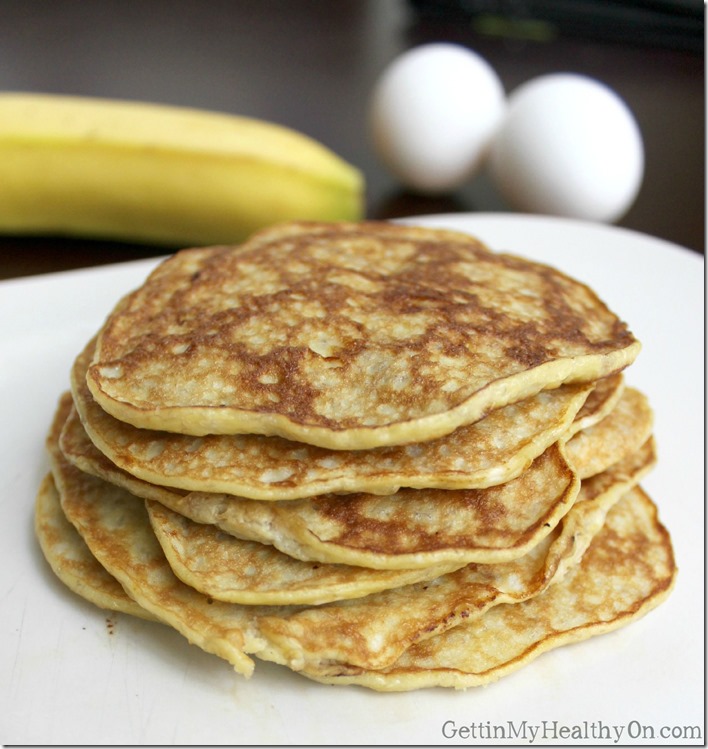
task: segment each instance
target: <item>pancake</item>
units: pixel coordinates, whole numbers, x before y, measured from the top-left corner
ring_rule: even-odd
[[[635,388],[626,387],[616,405],[606,416],[596,423],[576,433],[566,444],[566,452],[569,460],[576,469],[581,478],[586,478],[602,472],[614,463],[635,452],[651,435],[654,423],[653,411],[646,396]]]
[[[152,620],[156,618],[130,598],[118,581],[105,570],[91,553],[83,540],[66,518],[61,508],[59,496],[52,475],[48,474],[40,484],[35,503],[35,533],[45,558],[54,572],[64,585],[78,595],[102,609],[120,612],[141,618]]]
[[[209,435],[200,437],[136,428],[109,415],[95,402],[86,384],[86,371],[94,349],[91,343],[77,359],[72,370],[72,393],[84,427],[95,445],[117,466],[146,482],[188,490],[225,493],[260,500],[288,500],[334,492],[392,493],[402,486],[416,488],[482,488],[516,478],[533,459],[568,432],[594,385],[566,385],[496,410],[478,422],[439,439],[416,445],[385,447],[364,451],[336,451],[263,435]],[[583,420],[590,418],[586,408]]]
[[[427,441],[449,434],[462,425],[474,423],[495,409],[565,383],[591,382],[624,369],[635,360],[641,345],[617,316],[586,286],[549,267],[509,255],[493,253],[476,240],[461,233],[372,222],[352,224],[291,223],[262,231],[240,246],[185,249],[160,264],[140,288],[120,300],[98,334],[96,352],[87,373],[87,384],[99,405],[116,418],[139,427],[194,435],[251,433],[278,436],[332,449],[359,449]]]
[[[565,459],[562,443],[555,443],[535,460],[521,476],[500,486],[472,490],[402,489],[391,495],[352,494],[342,495],[327,494],[300,500],[266,502],[193,492],[170,498],[170,508],[194,521],[212,524],[237,537],[273,545],[282,552],[298,559],[390,570],[424,568],[441,564],[491,563],[506,561],[523,555],[554,528],[576,499],[581,481]]]
[[[658,519],[656,508],[647,495],[637,486],[609,511],[605,524],[581,559],[563,578],[540,595],[522,603],[497,606],[480,618],[413,645],[390,667],[378,670],[342,668],[339,674],[322,675],[304,668],[299,672],[317,681],[332,684],[356,684],[380,691],[406,691],[428,687],[453,687],[459,689],[489,684],[525,666],[546,651],[618,629],[643,616],[667,598],[675,581],[676,568],[669,534]]]
[[[482,616],[492,607],[504,603],[516,603],[534,597],[559,580],[580,560],[614,504],[646,475],[656,462],[653,441],[649,440],[638,453],[604,474],[585,481],[578,500],[554,531],[523,557],[508,563],[488,565],[472,564],[427,583],[421,583],[359,599],[310,608],[284,616],[264,616],[259,621],[259,628],[285,663],[297,669],[306,668],[309,673],[337,673],[342,665],[378,669],[389,666],[411,645]]]
[[[221,531],[215,526],[196,523],[156,502],[148,501],[146,506],[152,527],[172,569],[178,577],[193,588],[214,599],[233,603],[269,605],[320,604],[332,601],[364,597],[376,592],[436,578],[457,568],[458,564],[439,565],[423,569],[379,570],[343,565],[304,562],[285,555],[269,545],[238,539]]]

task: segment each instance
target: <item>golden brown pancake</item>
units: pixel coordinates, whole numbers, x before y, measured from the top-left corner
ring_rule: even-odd
[[[374,222],[329,224],[297,222],[264,229],[241,245],[183,250],[159,265],[138,289],[122,298],[74,363],[70,392],[62,395],[47,439],[51,468],[35,499],[35,531],[48,563],[71,590],[100,606],[158,620],[249,677],[256,658],[278,663],[317,681],[395,691],[437,686],[463,688],[496,680],[549,649],[621,626],[648,611],[668,594],[676,573],[670,539],[638,483],[656,461],[652,411],[644,394],[625,386],[623,373],[641,347],[627,327],[589,288],[548,266],[491,251],[464,233]]]
[[[562,580],[551,586],[542,594],[522,603],[496,606],[480,618],[412,646],[390,667],[379,670],[342,668],[339,674],[322,675],[304,668],[299,672],[318,681],[333,684],[356,684],[382,691],[403,691],[436,686],[463,689],[487,684],[515,671],[549,650],[617,629],[641,617],[661,603],[669,595],[675,579],[676,568],[670,536],[658,519],[656,508],[646,494],[637,486],[609,511],[604,527],[595,537],[579,564],[571,568]]]
[[[86,384],[86,370],[94,347],[90,344],[76,360],[72,372],[72,391],[81,419],[94,444],[118,467],[150,483],[188,490],[225,493],[254,499],[273,500],[295,499],[333,492],[391,493],[401,486],[416,488],[482,488],[516,478],[534,458],[567,433],[594,386],[589,385],[565,385],[496,410],[479,421],[436,440],[420,444],[355,451],[332,450],[263,435],[210,435],[198,437],[138,428],[109,416],[94,400]],[[584,421],[590,418],[586,408]]]
[[[430,580],[458,568],[458,564],[439,565],[427,568],[407,570],[379,570],[343,565],[301,561],[288,556],[269,545],[239,539],[220,530],[216,526],[196,523],[156,502],[148,501],[146,505],[152,527],[170,565],[177,577],[195,589],[214,599],[250,605],[289,605],[318,604],[367,596],[380,591]]]
[[[35,502],[35,533],[45,558],[58,578],[72,591],[100,608],[126,613],[138,617],[152,620],[156,618],[128,596],[121,585],[99,564],[75,529],[67,520],[61,508],[59,496],[52,475],[47,474],[40,485]]]
[[[588,287],[549,267],[513,256],[494,253],[466,234],[364,221],[358,224],[292,223],[265,230],[239,246],[185,250],[163,262],[136,291],[121,299],[99,333],[95,355],[87,374],[87,383],[100,406],[115,417],[139,427],[194,435],[252,433],[278,436],[334,449],[355,449],[427,441],[479,420],[492,410],[566,383],[590,382],[622,370],[634,360],[641,345],[623,324]]]

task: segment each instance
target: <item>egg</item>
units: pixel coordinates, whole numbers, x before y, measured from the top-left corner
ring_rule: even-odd
[[[572,73],[556,73],[534,78],[513,91],[509,97],[506,115],[495,136],[488,155],[488,173],[501,195],[513,209],[525,212],[557,215],[601,222],[613,222],[622,217],[634,201],[640,189],[644,171],[644,148],[640,130],[632,113],[624,101],[605,84],[592,78]]]
[[[412,48],[398,57],[383,70],[373,89],[369,106],[370,135],[374,150],[386,168],[405,186],[419,193],[438,194],[451,191],[472,177],[481,166],[487,147],[503,115],[506,99],[502,83],[489,63],[471,49],[451,43],[431,43]]]

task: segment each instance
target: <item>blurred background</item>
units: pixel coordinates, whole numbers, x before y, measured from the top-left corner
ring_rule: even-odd
[[[409,194],[382,166],[373,151],[366,128],[367,106],[374,84],[386,65],[408,48],[431,41],[453,41],[475,50],[495,68],[507,91],[542,73],[571,71],[595,77],[612,87],[629,105],[641,128],[645,150],[645,175],[639,197],[618,224],[705,252],[705,137],[704,4],[699,0],[592,1],[450,0],[95,0],[0,0],[0,90],[78,94],[150,101],[213,109],[261,118],[289,126],[317,139],[362,170],[367,183],[366,216],[380,218],[453,211],[501,211],[509,210],[484,173],[449,195],[430,197]],[[74,240],[0,237],[0,278],[163,254],[163,248]]]

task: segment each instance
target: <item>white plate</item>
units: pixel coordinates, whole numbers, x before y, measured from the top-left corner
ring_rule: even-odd
[[[270,664],[257,662],[255,675],[248,681],[233,673],[228,664],[195,648],[166,627],[100,611],[65,590],[47,567],[33,538],[32,513],[35,491],[47,467],[42,443],[59,393],[67,387],[70,363],[121,294],[138,285],[155,262],[139,262],[0,283],[0,385],[4,416],[0,445],[0,605],[0,741],[6,744],[208,744],[213,743],[396,744],[487,743],[492,731],[519,732],[516,743],[545,744],[576,730],[593,743],[614,743],[618,730],[623,744],[653,733],[660,743],[692,743],[689,727],[698,727],[704,739],[703,597],[704,525],[703,463],[704,408],[703,259],[685,249],[626,230],[547,218],[491,214],[426,217],[424,223],[470,231],[493,247],[549,262],[594,287],[610,306],[628,322],[645,347],[626,379],[649,395],[655,410],[660,463],[642,485],[655,500],[674,540],[680,573],[675,591],[661,607],[625,629],[541,656],[531,665],[487,688],[466,691],[426,690],[405,694],[379,694],[358,688],[324,687]],[[445,735],[452,726],[467,727],[467,734]]]

